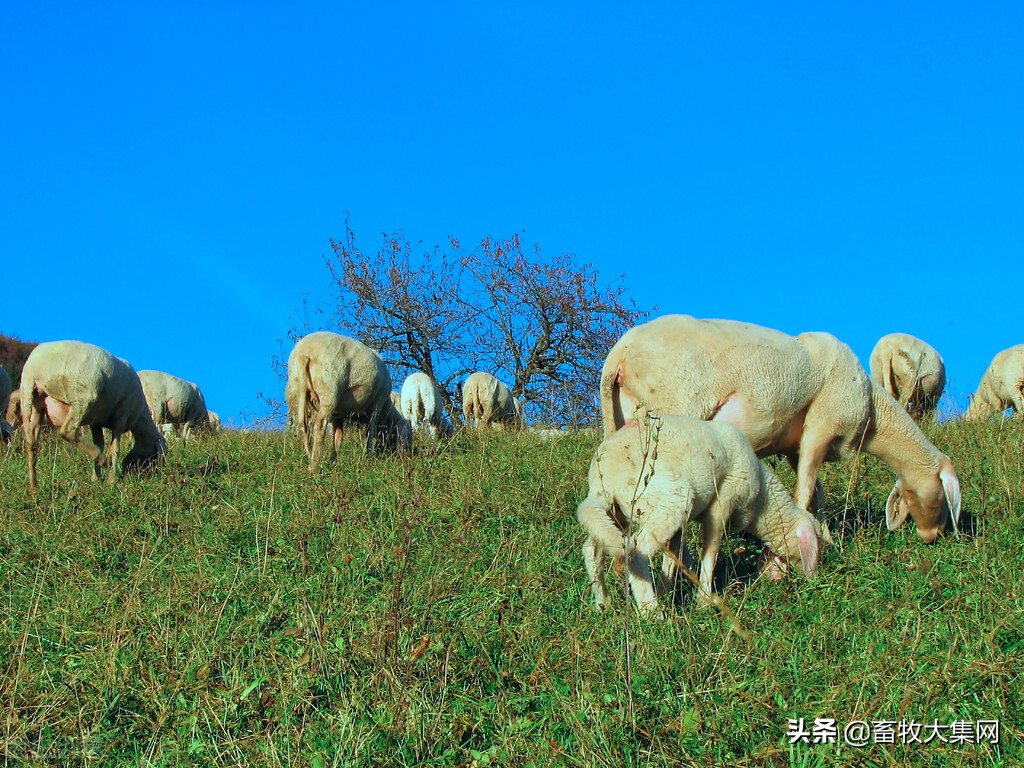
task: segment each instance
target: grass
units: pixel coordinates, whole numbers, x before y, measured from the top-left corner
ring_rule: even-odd
[[[435,453],[420,445],[413,458],[365,459],[356,440],[345,444],[337,466],[310,477],[297,439],[277,434],[225,433],[204,442],[177,443],[162,469],[109,486],[90,481],[85,459],[51,437],[43,446],[38,500],[27,497],[23,457],[0,447],[0,567],[5,589],[0,611],[0,749],[5,765],[588,766],[655,765],[712,766],[1004,766],[1023,764],[1021,672],[1024,667],[1024,549],[1024,423],[929,426],[934,442],[952,456],[962,479],[966,532],[928,547],[908,527],[886,532],[883,505],[895,478],[876,460],[829,466],[822,477],[840,547],[827,552],[816,580],[792,577],[777,583],[731,578],[723,596],[750,643],[723,611],[687,606],[666,621],[640,620],[619,589],[613,613],[594,613],[579,553],[583,535],[573,511],[586,492],[586,469],[597,438],[584,434],[544,443],[531,436],[458,436]],[[840,736],[852,720],[935,722],[1000,720],[1000,743],[849,746]],[[836,718],[841,734],[832,744],[788,743],[789,718]],[[752,543],[734,538],[725,549],[735,574],[750,563]],[[632,698],[626,688],[625,629],[632,648]]]

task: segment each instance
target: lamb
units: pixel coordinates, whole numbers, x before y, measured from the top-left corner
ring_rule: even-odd
[[[985,419],[1011,408],[1018,418],[1024,415],[1024,344],[1014,346],[1000,352],[994,357],[982,378],[965,415],[965,421],[971,422],[980,419]]]
[[[116,458],[120,438],[126,432],[132,432],[134,445],[122,462],[122,471],[126,473],[154,466],[166,451],[166,445],[150,414],[140,379],[130,364],[99,347],[79,341],[56,341],[40,344],[32,350],[22,372],[20,396],[29,490],[33,496],[37,492],[36,465],[39,434],[44,418],[48,417],[63,438],[79,446],[93,462],[93,477],[99,479],[102,468],[107,467],[107,482],[116,482]],[[104,427],[111,432],[110,444],[104,456]],[[92,443],[79,427],[91,427]]]
[[[665,580],[655,585],[650,559],[666,545],[680,546],[689,520],[701,523],[703,546],[699,582],[699,601],[705,604],[711,601],[712,580],[724,532],[748,530],[767,542],[775,552],[801,568],[806,575],[813,576],[819,560],[821,527],[812,515],[796,506],[775,475],[757,458],[743,432],[728,423],[702,421],[683,416],[665,415],[648,417],[643,425],[630,421],[602,441],[589,468],[589,494],[577,507],[577,517],[589,536],[583,547],[584,562],[598,611],[611,606],[604,580],[605,556],[625,557],[630,585],[641,613],[656,612],[658,595],[665,592]],[[674,570],[674,562],[665,557],[662,570],[670,585]]]
[[[195,431],[212,432],[209,416],[202,392],[197,385],[167,373],[154,370],[143,370],[138,373],[154,422],[161,425],[168,424],[178,429],[183,437],[187,438]]]
[[[471,374],[466,380],[462,392],[463,412],[467,426],[474,424],[478,426],[494,425],[518,428],[523,425],[522,406],[519,400],[513,397],[508,387],[490,373],[479,371]]]
[[[221,430],[221,420],[219,416],[216,412],[208,410],[208,416],[211,433],[216,434]]]
[[[334,464],[343,435],[343,426],[346,418],[360,416],[368,419],[366,453],[373,456],[380,438],[388,450],[400,446],[406,450],[410,447],[411,437],[407,424],[390,399],[391,378],[381,357],[373,350],[354,339],[329,332],[317,332],[301,338],[290,353],[288,364],[288,378],[285,391],[290,419],[297,427],[310,462],[310,472],[315,471],[320,461],[327,424],[333,424],[334,438],[330,462]]]
[[[421,372],[416,372],[407,377],[403,384],[401,392],[401,409],[403,417],[409,422],[413,430],[424,428],[428,430],[432,440],[436,441],[440,435],[449,436],[451,429],[445,417],[442,396],[437,386],[428,374]]]
[[[891,395],[918,420],[934,412],[945,387],[946,377],[944,362],[938,352],[924,341],[905,333],[891,333],[879,339],[871,354],[869,364],[871,380]]]
[[[12,391],[12,380],[4,367],[0,366],[0,439],[4,442],[10,442],[13,430],[11,423],[12,415],[7,412],[11,410],[10,405]]]
[[[872,384],[850,348],[828,333],[805,333],[795,338],[769,328],[728,320],[700,320],[684,315],[667,315],[627,331],[612,348],[604,364],[600,385],[605,436],[622,426],[640,405],[665,413],[675,413],[705,420],[727,421],[741,429],[759,457],[784,454],[797,472],[795,503],[806,511],[820,502],[817,479],[821,463],[847,458],[862,450],[887,462],[899,476],[886,504],[888,528],[895,531],[910,514],[923,541],[933,542],[951,519],[956,526],[960,511],[960,482],[951,460],[930,443],[905,410],[887,392]]]

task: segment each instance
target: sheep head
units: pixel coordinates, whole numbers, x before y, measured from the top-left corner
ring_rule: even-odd
[[[918,535],[925,543],[932,543],[947,528],[947,522],[951,520],[955,530],[959,522],[961,499],[959,478],[949,458],[943,455],[936,475],[923,478],[916,482],[910,482],[902,478],[898,480],[888,498],[886,505],[886,522],[889,530],[895,530],[900,527],[909,515],[914,521]]]
[[[389,400],[378,423],[376,442],[381,449],[387,452],[393,452],[397,450],[408,453],[411,449],[412,439],[412,429],[410,424],[401,414]]]
[[[122,474],[130,474],[148,469],[159,463],[167,452],[167,443],[162,435],[158,435],[156,442],[143,442],[138,440],[131,450],[125,457],[122,463]]]
[[[773,579],[779,577],[790,566],[798,567],[806,576],[813,577],[820,560],[820,552],[823,533],[821,524],[814,516],[790,503],[788,514],[777,520],[765,520],[763,528],[756,533],[762,536],[775,556],[774,562],[770,564]]]

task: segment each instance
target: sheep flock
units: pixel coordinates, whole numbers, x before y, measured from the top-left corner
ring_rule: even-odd
[[[952,459],[933,446],[918,424],[933,417],[947,380],[944,362],[934,347],[908,334],[892,333],[877,341],[867,372],[850,348],[833,335],[815,332],[793,336],[749,323],[667,314],[626,331],[609,350],[593,393],[601,400],[600,434],[587,475],[589,490],[575,511],[585,534],[582,560],[597,609],[608,608],[611,599],[603,578],[608,556],[623,565],[640,612],[662,616],[661,595],[677,592],[683,571],[698,583],[699,603],[713,602],[715,562],[726,531],[746,530],[766,543],[763,569],[775,578],[791,568],[812,577],[831,538],[818,473],[824,462],[847,461],[865,452],[889,465],[895,478],[884,508],[890,531],[911,519],[921,540],[929,544],[959,525],[961,482]],[[0,438],[9,444],[20,428],[31,496],[38,494],[36,462],[40,441],[54,431],[89,457],[93,475],[114,484],[118,476],[158,466],[175,439],[207,440],[220,430],[220,418],[207,408],[200,386],[162,371],[138,370],[106,350],[81,341],[41,343],[29,354],[17,390],[0,367]],[[289,355],[284,395],[290,430],[297,434],[312,473],[319,472],[324,455],[334,464],[346,428],[365,430],[365,453],[414,455],[413,436],[435,445],[462,431],[528,430],[547,441],[565,432],[526,425],[524,393],[485,371],[472,372],[462,383],[460,404],[427,372],[414,372],[399,385],[378,352],[353,338],[323,331],[300,338]],[[1024,344],[995,354],[965,415],[967,422],[1024,410]],[[791,494],[763,458],[781,455],[797,473]],[[701,527],[701,556],[694,562],[684,545],[690,522]],[[120,442],[128,434],[133,444],[118,466]]]

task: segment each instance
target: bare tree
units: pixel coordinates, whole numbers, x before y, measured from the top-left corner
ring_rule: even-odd
[[[344,241],[331,240],[334,259],[328,259],[327,266],[337,289],[336,317],[339,326],[380,352],[390,369],[406,374],[415,371],[427,373],[438,385],[450,411],[454,406],[451,393],[457,382],[476,369],[479,357],[468,343],[473,311],[462,300],[464,270],[460,262],[435,249],[417,259],[413,255],[413,247],[402,234],[385,235],[383,245],[374,257],[367,257],[356,247],[354,234],[346,218]]]
[[[511,379],[513,395],[524,397],[536,417],[551,423],[577,423],[587,420],[596,410],[596,395],[604,357],[621,334],[648,314],[624,303],[624,287],[599,287],[597,270],[590,264],[578,265],[569,253],[545,260],[536,246],[531,257],[523,252],[519,236],[500,241],[485,239],[477,250],[462,256],[462,266],[476,278],[472,303],[478,309],[475,341],[478,349],[486,350],[491,369]]]
[[[335,321],[340,332],[356,337],[381,353],[396,379],[418,369],[437,381],[452,415],[456,418],[458,384],[474,370],[487,370],[512,385],[513,394],[526,400],[528,418],[555,424],[588,423],[596,419],[600,370],[606,353],[622,333],[648,314],[626,300],[623,285],[601,287],[597,270],[590,264],[579,265],[569,253],[547,260],[536,247],[530,255],[523,251],[519,235],[503,240],[484,239],[477,249],[465,251],[455,237],[449,239],[450,254],[437,247],[419,256],[403,234],[385,235],[382,247],[371,257],[360,251],[346,217],[344,240],[332,240],[327,265],[336,288]],[[278,359],[274,368],[281,372],[284,363]]]

